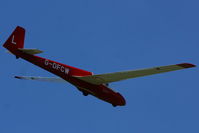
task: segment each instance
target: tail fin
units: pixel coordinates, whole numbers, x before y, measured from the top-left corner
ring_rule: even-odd
[[[4,42],[3,47],[7,48],[11,53],[13,50],[18,50],[16,49],[22,48],[24,47],[25,31],[25,29],[21,27],[17,26],[16,28],[5,43]]]

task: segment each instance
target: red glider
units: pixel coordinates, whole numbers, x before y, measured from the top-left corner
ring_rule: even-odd
[[[4,47],[10,51],[8,52],[10,52],[15,55],[17,59],[21,58],[30,62],[33,64],[38,66],[60,77],[61,78],[55,77],[31,77],[19,76],[15,76],[15,78],[29,80],[49,81],[56,82],[66,82],[66,81],[72,84],[86,96],[90,94],[100,99],[112,104],[114,107],[117,106],[124,106],[126,103],[124,97],[119,93],[114,91],[110,88],[108,87],[108,83],[114,82],[131,78],[134,78],[144,76],[161,73],[178,70],[188,68],[195,67],[195,65],[187,63],[183,63],[174,65],[163,66],[145,69],[126,71],[111,73],[95,75],[91,72],[80,69],[60,63],[44,58],[34,55],[38,54],[43,52],[37,49],[25,49],[24,47],[25,29],[21,27],[18,26],[13,32],[3,46]]]

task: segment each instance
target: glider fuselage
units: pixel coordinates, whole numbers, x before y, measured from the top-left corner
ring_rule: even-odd
[[[37,54],[42,53],[42,51],[37,49],[28,49],[24,48],[25,30],[24,28],[17,26],[16,28],[3,45],[10,52],[16,56],[16,58],[21,58],[30,62],[33,64],[38,66],[60,77],[56,79],[58,80],[63,82],[67,81],[72,84],[86,96],[90,94],[100,99],[112,104],[114,106],[123,106],[126,104],[125,100],[121,94],[112,90],[113,89],[109,88],[107,84],[110,83],[128,79],[157,74],[189,68],[196,67],[194,64],[186,63],[175,64],[173,65],[161,66],[149,68],[134,70],[124,71],[111,73],[99,74],[95,75],[91,72],[70,66],[34,55]],[[38,78],[39,77],[34,77],[14,76],[19,79],[39,80],[39,78],[41,82],[42,77]],[[46,80],[45,81],[54,81],[51,79],[55,79],[56,78],[45,78]],[[44,80],[44,76],[43,79]]]
[[[77,87],[78,89],[79,90],[83,92],[83,94],[90,94],[100,99],[112,104],[114,106],[122,106],[126,104],[124,97],[119,93],[114,91],[105,85],[101,84],[102,85],[96,85],[88,83],[77,78],[74,77],[83,76],[88,76],[93,74],[94,73],[90,72],[80,69],[70,66],[60,63],[44,58],[37,56],[28,54],[18,50],[8,45],[7,47],[9,50],[11,52],[19,58],[19,57],[23,59],[48,71],[58,76]]]

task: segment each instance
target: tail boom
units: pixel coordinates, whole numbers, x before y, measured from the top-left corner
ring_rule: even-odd
[[[25,30],[25,29],[19,26],[17,26],[15,30],[12,33],[7,40],[3,45],[3,47],[5,47],[7,49],[18,58],[20,57],[21,58],[28,61],[29,62],[42,68],[63,78],[67,75],[68,76],[87,76],[92,75],[92,72],[90,72],[80,69],[70,66],[60,63],[34,55],[35,54],[37,54],[43,52],[37,49],[24,49]]]

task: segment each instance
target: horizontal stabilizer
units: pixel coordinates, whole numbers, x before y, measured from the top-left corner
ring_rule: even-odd
[[[25,80],[32,80],[41,81],[50,82],[54,82],[65,83],[66,81],[61,78],[55,77],[40,77],[26,76],[15,76],[15,78]]]
[[[136,70],[126,71],[111,73],[96,75],[87,76],[81,77],[75,77],[86,82],[98,85],[100,84],[104,84],[118,81],[125,80],[127,79],[140,77],[145,76],[156,74],[172,71],[188,68],[195,67],[195,65],[187,63],[184,63],[180,64],[172,65],[156,67],[145,69]]]
[[[38,49],[29,49],[19,48],[19,50],[25,53],[30,54],[32,55],[37,54],[43,53],[44,52]]]

